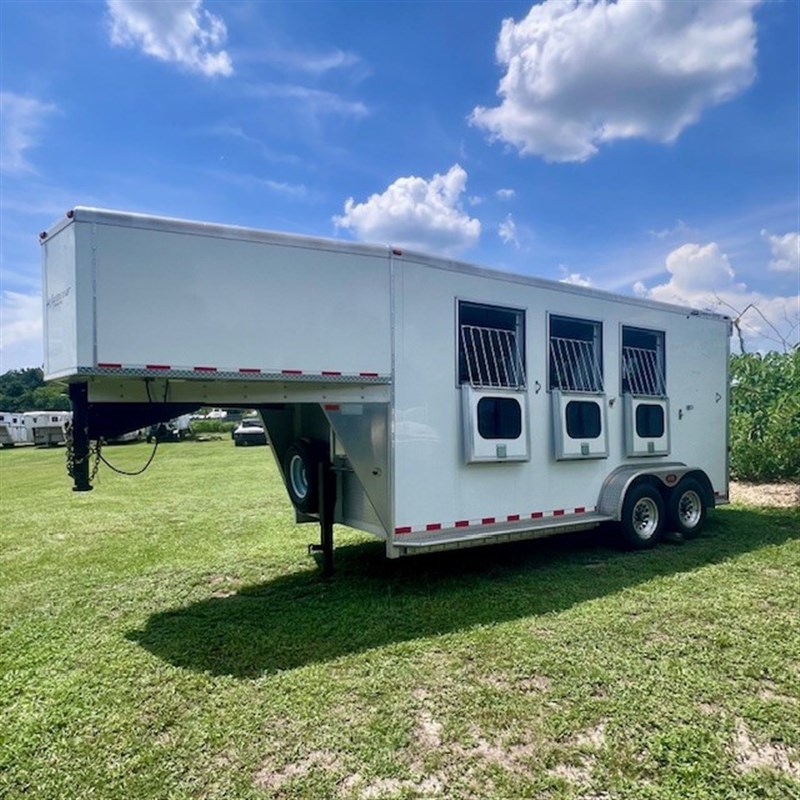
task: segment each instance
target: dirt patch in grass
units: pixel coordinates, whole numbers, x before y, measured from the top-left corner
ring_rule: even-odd
[[[758,693],[759,699],[768,702],[776,702],[797,705],[800,701],[798,698],[783,694],[777,690],[776,685],[771,681],[764,681],[761,688]]]
[[[597,754],[604,748],[606,740],[605,730],[606,724],[602,721],[594,727],[580,732],[570,739],[568,743],[573,747],[578,748],[580,752],[573,755],[570,761],[560,763],[548,771],[553,775],[574,784],[585,786],[591,782],[592,775],[597,759]]]
[[[418,796],[427,797],[441,795],[444,789],[436,776],[425,777],[418,781],[408,779],[404,780],[393,778],[381,778],[366,784],[360,775],[356,774],[345,780],[342,788],[347,792],[355,792],[357,797],[363,800],[378,800],[382,798],[393,798],[409,791],[413,792]]]
[[[800,506],[800,483],[794,482],[785,482],[756,484],[736,481],[730,483],[730,498],[732,502],[751,506],[792,507]]]
[[[338,757],[333,753],[326,751],[313,751],[299,761],[290,763],[281,769],[277,769],[270,763],[266,764],[253,775],[253,784],[259,789],[265,789],[278,790],[286,783],[296,778],[304,776],[313,770],[318,769],[328,772],[339,772],[341,767]]]
[[[550,691],[551,685],[550,680],[545,676],[539,675],[517,678],[509,676],[503,673],[491,673],[483,679],[484,683],[496,689],[503,691],[517,690],[523,692],[541,694]]]
[[[791,757],[788,749],[779,744],[769,742],[762,744],[754,741],[744,721],[737,718],[735,725],[733,748],[735,759],[735,769],[742,774],[759,769],[769,769],[780,772],[794,779],[800,779],[800,760]]]
[[[442,725],[433,718],[430,712],[426,711],[422,711],[419,718],[416,733],[416,737],[419,744],[426,749],[436,749],[440,747],[442,743]]]

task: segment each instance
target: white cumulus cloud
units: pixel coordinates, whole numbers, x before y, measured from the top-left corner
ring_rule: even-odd
[[[761,230],[762,237],[769,243],[773,257],[769,264],[769,270],[781,272],[800,272],[800,232],[790,232],[783,235],[771,235],[765,230]]]
[[[518,250],[520,246],[516,225],[511,214],[508,214],[506,218],[498,227],[498,234],[503,243],[508,245],[512,245]]]
[[[40,295],[8,291],[3,291],[0,300],[0,372],[27,367],[39,366],[42,362],[42,342],[43,338],[42,315],[42,301]]]
[[[715,311],[735,318],[741,313],[739,324],[749,349],[758,350],[779,349],[797,343],[800,332],[800,296],[770,296],[751,289],[744,283],[738,282],[728,257],[715,242],[707,244],[687,243],[669,253],[665,265],[670,278],[665,282],[648,288],[641,280],[632,287],[637,295],[655,300]]]
[[[208,76],[230,76],[234,71],[230,55],[222,48],[228,35],[224,20],[203,8],[202,0],[107,0],[111,23],[111,43],[118,46],[140,48],[143,53],[164,62],[176,63],[185,69]]]
[[[559,280],[559,282],[572,285],[584,287],[591,287],[594,285],[591,277],[582,274],[578,272],[570,272],[568,267],[562,265],[558,268],[562,276]]]
[[[534,6],[522,21],[504,20],[496,47],[497,60],[506,70],[498,86],[499,106],[474,108],[469,121],[487,131],[491,139],[514,145],[522,154],[538,155],[550,161],[583,161],[593,156],[601,145],[615,140],[638,137],[661,142],[673,142],[686,127],[696,122],[706,108],[732,98],[751,84],[755,75],[756,29],[752,9],[760,0],[682,0],[597,0],[547,0]]]
[[[27,157],[27,151],[38,145],[45,119],[57,111],[56,106],[34,98],[3,91],[0,95],[0,169],[3,174],[10,175],[35,172]]]
[[[476,244],[481,232],[480,220],[470,217],[463,209],[461,199],[466,187],[468,173],[457,163],[444,175],[436,174],[429,180],[414,176],[397,178],[382,194],[373,194],[364,203],[356,203],[352,197],[345,202],[344,214],[333,218],[336,226],[351,231],[359,240],[387,242],[412,249],[424,250],[449,255],[454,255]]]

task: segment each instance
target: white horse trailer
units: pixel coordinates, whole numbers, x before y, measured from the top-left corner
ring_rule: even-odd
[[[72,418],[72,412],[66,411],[46,411],[39,411],[25,412],[24,415],[31,439],[35,445],[44,446],[52,446],[64,444],[66,440],[66,430]]]
[[[0,446],[7,448],[13,447],[19,444],[30,444],[33,440],[29,427],[26,422],[25,415],[20,412],[14,412],[0,411]]]
[[[46,376],[70,381],[75,416],[76,490],[88,489],[88,441],[210,406],[258,408],[299,522],[321,521],[325,554],[329,557],[332,521],[376,534],[391,557],[589,529],[614,519],[631,547],[650,547],[667,528],[691,535],[700,529],[707,510],[728,499],[728,366],[730,321],[724,316],[469,265],[392,248],[78,207],[40,237],[43,248]]]

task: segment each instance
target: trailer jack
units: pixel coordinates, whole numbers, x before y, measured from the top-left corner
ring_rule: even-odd
[[[90,464],[88,384],[84,382],[69,384],[69,395],[73,414],[71,427],[67,435],[68,465],[68,471],[73,480],[73,491],[78,492],[91,491]]]
[[[326,461],[321,461],[318,466],[320,544],[309,544],[308,553],[322,553],[322,577],[330,577],[334,572],[333,535],[334,514],[336,498],[336,475],[331,464]]]

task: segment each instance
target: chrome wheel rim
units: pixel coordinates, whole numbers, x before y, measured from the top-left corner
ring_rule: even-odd
[[[632,517],[633,527],[638,537],[643,540],[650,539],[655,533],[658,527],[659,521],[659,514],[657,505],[650,497],[643,497],[634,505]]]
[[[698,494],[692,490],[688,490],[683,493],[680,498],[678,504],[678,514],[681,524],[685,527],[689,529],[696,527],[699,523],[702,516],[702,502]]]
[[[308,489],[308,482],[305,464],[303,460],[299,455],[294,455],[290,462],[289,476],[293,492],[297,498],[302,499],[307,495]]]

